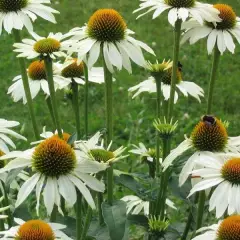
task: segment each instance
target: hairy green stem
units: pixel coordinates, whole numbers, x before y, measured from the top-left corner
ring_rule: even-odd
[[[80,240],[85,240],[86,238],[87,233],[92,217],[92,215],[93,211],[91,207],[88,207],[87,212],[85,219],[85,221],[82,232]]]
[[[76,236],[77,234],[76,240],[80,240],[81,239],[82,231],[82,195],[79,191],[78,189],[77,192],[77,201],[75,205],[76,217]]]
[[[104,58],[103,57],[104,66],[104,70],[105,88],[105,103],[106,119],[107,139],[107,145],[111,144],[110,143],[113,139],[113,103],[112,84],[112,75],[110,71],[109,71],[105,62]],[[107,170],[107,199],[109,204],[112,205],[113,199],[113,166],[110,166]]]
[[[156,103],[157,107],[157,118],[160,118],[161,116],[161,91],[161,79],[155,78],[156,83],[157,95]],[[158,178],[160,171],[160,161],[159,163],[160,155],[160,139],[157,129],[156,132],[156,175]]]
[[[54,124],[55,129],[54,130],[56,129],[56,122],[55,117],[53,111],[53,109],[50,97],[47,97],[46,100],[47,105],[52,119],[53,124]]]
[[[4,206],[8,206],[10,205],[8,196],[6,187],[4,182],[2,181],[1,181],[3,193],[2,193],[4,197],[3,204],[4,202]],[[11,228],[13,225],[13,216],[10,209],[7,209],[6,211],[6,215],[8,215],[7,221],[8,225],[8,228]]]
[[[80,114],[79,99],[79,95],[78,84],[74,81],[76,80],[72,79],[72,93],[73,91],[72,102],[75,116],[75,120],[77,135],[77,139],[80,139],[81,135],[80,122]]]
[[[43,58],[45,59],[44,60],[46,72],[49,88],[51,100],[53,112],[55,118],[57,131],[60,138],[63,138],[62,130],[60,125],[60,121],[59,119],[57,105],[55,93],[55,90],[53,76],[52,59],[48,56]]]
[[[99,224],[100,226],[104,224],[104,219],[102,213],[102,204],[104,199],[103,198],[103,193],[97,193],[98,207],[98,218]]]
[[[176,88],[177,80],[177,74],[179,57],[180,43],[181,30],[182,20],[178,19],[175,24],[174,33],[174,43],[173,58],[172,75],[171,82],[170,99],[169,98],[168,114],[167,118],[168,122],[169,122],[173,116],[174,102]]]
[[[197,230],[202,227],[204,212],[204,210],[206,195],[204,190],[200,192],[199,195],[198,207],[197,216],[196,230]]]
[[[85,90],[84,97],[84,130],[86,131],[84,131],[86,139],[88,138],[88,114],[89,98],[88,94],[89,96],[89,79],[88,68],[86,64],[84,63],[83,62],[84,66],[85,83],[85,84],[84,88],[85,86],[84,92]]]
[[[34,134],[37,141],[38,139],[39,141],[40,137],[36,120],[34,111],[33,102],[30,89],[27,72],[26,70],[26,66],[24,58],[18,58],[20,68],[21,72],[22,80],[25,94],[29,111],[29,113],[31,118]],[[13,33],[14,37],[16,43],[21,43],[22,40],[21,35],[19,30],[17,30],[13,29]]]
[[[189,213],[187,221],[183,234],[181,238],[181,240],[186,240],[188,235],[189,231],[190,230],[193,219],[192,211],[192,207],[189,208]]]
[[[207,110],[207,114],[211,114],[212,113],[212,109],[213,95],[215,85],[217,74],[217,72],[220,60],[220,50],[219,52],[218,48],[216,43],[214,51],[213,62],[212,67],[210,80],[209,87],[208,97]]]

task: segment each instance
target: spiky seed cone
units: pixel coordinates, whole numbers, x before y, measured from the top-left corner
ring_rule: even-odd
[[[114,156],[113,152],[107,151],[103,149],[93,149],[91,150],[90,151],[91,155],[93,156],[95,160],[99,162],[103,162],[105,163],[109,160],[113,158],[114,158]]]
[[[227,144],[228,139],[228,135],[226,129],[224,125],[221,121],[216,118],[212,116],[204,116],[194,129],[191,135],[192,143],[193,141],[193,146],[199,151],[203,151],[220,152],[224,150]]]
[[[61,73],[63,77],[68,78],[76,78],[74,77],[81,78],[84,74],[84,67],[82,62],[79,64],[77,64],[77,59],[74,59],[74,62],[69,65],[63,69]]]
[[[9,12],[16,12],[27,6],[28,2],[28,0],[0,0],[0,12],[8,13]]]
[[[51,54],[51,53],[59,51],[59,50],[61,46],[60,42],[58,40],[51,38],[45,38],[47,39],[43,39],[38,41],[34,44],[34,49],[37,53],[44,54]]]
[[[26,222],[20,226],[16,236],[15,239],[16,240],[54,240],[55,238],[54,232],[48,224],[40,220],[31,220],[27,222]]]
[[[93,14],[90,19],[87,26],[88,35],[92,38],[102,42],[113,42],[120,41],[124,39],[127,28],[126,24],[121,15],[116,11],[112,9],[100,9]]]
[[[240,158],[234,158],[229,160],[224,164],[224,165],[221,170],[222,176],[223,178],[233,184],[240,184]]]
[[[45,68],[45,66],[44,61],[35,61],[31,63],[28,68],[28,73],[29,77],[33,80],[38,80],[47,79]]]
[[[195,0],[165,0],[165,2],[166,4],[176,8],[190,8],[194,6],[195,2]]]
[[[61,175],[65,175],[70,174],[75,167],[76,163],[76,158],[75,153],[71,146],[67,144],[67,142],[59,138],[59,137],[54,136],[52,137],[47,139],[40,143],[36,148],[33,155],[33,166],[35,170],[47,176],[57,177]]]

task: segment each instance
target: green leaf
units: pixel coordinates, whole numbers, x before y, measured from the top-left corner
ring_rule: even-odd
[[[13,214],[14,218],[20,218],[24,220],[25,221],[31,220],[32,219],[32,215],[31,214],[28,210],[27,204],[25,203],[24,203],[14,210]]]
[[[20,169],[15,169],[10,171],[7,176],[6,183],[5,181],[5,186],[8,188],[10,188],[10,186],[13,181],[14,180],[15,180],[18,175],[24,168],[18,168]]]
[[[74,134],[70,136],[67,143],[70,145],[72,145],[77,139],[77,133],[74,133]]]
[[[111,240],[122,240],[124,237],[126,229],[126,223],[127,219],[126,210],[126,204],[124,201],[118,200],[116,201],[114,201],[112,205],[110,205],[106,202],[105,201],[102,205],[102,209],[104,220],[108,228],[109,233],[110,237]]]
[[[105,225],[103,226],[99,226],[99,222],[95,220],[94,219],[91,223],[90,227],[89,227],[87,239],[89,238],[89,240],[91,239],[98,240],[107,240],[111,239],[109,237],[109,233],[108,229]]]

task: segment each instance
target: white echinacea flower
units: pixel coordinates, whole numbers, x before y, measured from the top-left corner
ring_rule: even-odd
[[[144,212],[144,215],[148,216],[149,214],[149,201],[145,201],[136,196],[132,195],[130,195],[122,198],[121,200],[127,202],[127,214],[131,213],[132,215],[136,215],[140,213],[143,209]],[[176,210],[177,209],[172,201],[168,199],[166,199],[166,205]]]
[[[217,4],[213,6],[220,11],[220,17],[222,21],[220,22],[211,22],[207,21],[201,26],[196,20],[192,19],[187,22],[183,24],[182,29],[186,31],[181,41],[182,44],[189,40],[190,44],[194,44],[199,40],[203,38],[207,37],[207,49],[209,54],[212,53],[214,47],[216,46],[222,55],[227,49],[233,54],[235,50],[235,44],[233,38],[234,36],[240,44],[240,18],[236,16],[234,10],[229,6],[225,4]]]
[[[110,72],[114,73],[114,66],[119,70],[125,68],[128,72],[132,73],[131,60],[140,66],[145,66],[145,61],[142,52],[141,48],[154,55],[153,50],[143,42],[137,40],[130,36],[133,32],[127,28],[127,26],[124,20],[120,14],[116,11],[112,9],[100,9],[93,14],[89,20],[88,24],[81,28],[76,28],[71,30],[71,34],[73,34],[73,39],[78,41],[68,48],[70,52],[76,52],[78,55],[78,62],[85,60],[90,70],[99,58],[101,52],[102,52],[106,66]]]
[[[33,176],[26,181],[21,187],[18,193],[16,207],[23,203],[28,196],[36,189],[36,194],[37,202],[36,209],[38,214],[41,194],[43,191],[43,196],[44,204],[46,207],[48,215],[50,215],[55,203],[57,206],[60,213],[62,213],[60,202],[61,196],[65,199],[69,206],[73,206],[75,203],[77,198],[76,189],[78,189],[91,207],[95,209],[95,204],[90,192],[87,187],[99,192],[104,192],[105,188],[104,184],[91,175],[105,170],[107,166],[94,161],[90,161],[83,159],[79,154],[80,151],[76,150],[65,141],[57,136],[53,136],[48,138],[35,147],[24,151],[13,151],[1,157],[0,160],[12,159],[4,168],[0,170],[0,173],[20,168],[32,168]]]
[[[71,84],[73,80],[78,84],[83,85],[85,84],[84,67],[84,63],[80,61],[80,64],[77,63],[77,59],[75,58],[68,58],[63,64],[59,63],[56,64],[57,68],[57,73],[62,77],[68,80],[70,82],[69,86]],[[102,67],[93,67],[90,69],[88,69],[88,78],[89,82],[97,83],[100,84],[104,83],[104,71]]]
[[[79,156],[81,156],[81,158],[86,160],[91,161],[97,162],[105,166],[107,166],[122,159],[127,157],[129,155],[122,155],[122,154],[126,149],[126,148],[122,146],[117,149],[118,150],[112,151],[110,150],[112,145],[112,141],[106,149],[104,146],[104,140],[100,138],[102,136],[100,132],[97,132],[96,134],[87,141],[76,141],[76,146],[80,151]],[[101,144],[99,142],[101,140]]]
[[[209,202],[209,211],[216,209],[216,217],[220,219],[227,210],[228,215],[236,214],[240,214],[240,203],[238,200],[240,196],[240,154],[234,154],[228,153],[226,154],[222,154],[216,155],[212,158],[196,160],[196,165],[197,163],[200,168],[191,172],[192,176],[200,178],[200,180],[191,190],[189,196],[195,193],[195,192],[210,189],[214,186],[214,189]]]
[[[135,13],[141,11],[145,9],[149,8],[148,11],[138,16],[138,18],[154,10],[153,19],[157,18],[160,14],[167,10],[169,10],[168,16],[168,20],[170,24],[174,26],[176,21],[179,19],[183,21],[184,23],[189,17],[193,17],[196,20],[201,24],[203,24],[205,20],[206,21],[220,21],[220,18],[218,16],[219,12],[216,8],[215,10],[212,5],[198,2],[199,1],[191,0],[139,0],[141,1],[140,8],[139,8],[133,12]]]
[[[18,139],[25,140],[23,141],[27,141],[27,139],[21,135],[17,133],[10,129],[9,128],[15,127],[19,125],[21,123],[14,121],[9,121],[4,119],[0,119],[0,150],[5,153],[8,153],[9,151],[8,145],[15,149],[16,147],[16,146],[13,142],[7,135],[10,135]]]
[[[186,162],[180,174],[179,178],[179,182],[180,186],[184,184],[188,177],[191,173],[193,169],[197,166],[197,162],[205,161],[209,161],[213,158],[220,152],[229,152],[238,153],[240,150],[240,137],[229,137],[227,131],[226,127],[227,123],[222,122],[214,116],[206,115],[202,117],[201,121],[197,124],[192,132],[190,137],[185,140],[176,148],[172,150],[163,163],[164,171],[181,155],[188,150],[192,149],[194,152],[190,158]]]
[[[33,32],[31,32],[31,34],[34,39],[24,39],[23,38],[22,43],[14,43],[14,48],[15,46],[14,52],[21,53],[16,56],[19,57],[24,57],[28,59],[31,59],[39,57],[44,57],[48,56],[53,59],[56,59],[56,57],[67,57],[66,51],[67,51],[69,44],[71,44],[71,40],[65,39],[71,36],[70,32],[66,34],[59,33],[53,34],[55,33],[49,33],[48,37],[42,37]]]
[[[62,230],[66,228],[66,226],[58,223],[48,223],[44,221],[40,220],[32,220],[26,221],[26,222],[21,219],[17,218],[14,218],[14,222],[18,225],[12,227],[8,230],[2,231],[0,231],[0,235],[4,236],[0,238],[2,239],[10,240],[13,239],[32,239],[41,240],[45,239],[50,240],[73,240],[67,236]]]
[[[45,65],[44,61],[42,60],[38,60],[33,62],[29,65],[29,66],[27,70],[29,85],[32,99],[34,99],[38,94],[41,90],[43,91],[46,96],[50,96],[49,87],[46,74]],[[22,98],[24,104],[28,103],[27,102],[23,84],[22,77],[21,75],[18,76],[16,76],[13,80],[14,83],[10,86],[8,90],[8,94],[11,94],[12,97],[14,102],[19,102]],[[71,81],[55,73],[55,65],[53,65],[53,77],[55,88],[55,90],[59,89],[63,89],[71,83]]]
[[[153,93],[157,92],[156,81],[161,81],[161,89],[165,100],[168,100],[170,97],[171,86],[172,72],[172,62],[163,60],[163,61],[160,65],[158,62],[155,64],[151,64],[149,61],[147,64],[147,70],[150,71],[151,75],[148,79],[128,89],[130,90],[127,91],[134,92],[135,92],[133,96],[133,98],[134,98],[143,92],[146,92]],[[176,86],[179,91],[187,98],[189,94],[190,95],[195,98],[200,102],[201,102],[200,97],[204,97],[204,90],[196,84],[194,82],[184,81],[182,79],[182,66],[179,62],[179,66],[177,72],[177,82]],[[178,99],[178,94],[176,90],[175,95],[175,100],[174,102],[176,103]]]
[[[24,26],[26,27],[29,32],[33,31],[32,21],[34,22],[38,16],[44,19],[53,23],[57,23],[53,14],[54,13],[59,13],[59,12],[43,4],[49,4],[52,2],[49,0],[0,0],[0,35],[3,27],[8,33],[11,33],[12,29],[22,30]]]
[[[198,235],[198,236],[195,237],[191,239],[194,240],[238,240],[240,235],[240,216],[238,215],[234,215],[228,217],[223,220],[219,221],[218,224],[214,224],[210,226],[201,228],[197,231]],[[201,232],[205,232],[201,234],[198,234],[201,233]]]

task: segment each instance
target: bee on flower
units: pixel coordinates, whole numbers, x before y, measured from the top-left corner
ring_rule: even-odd
[[[220,121],[218,118],[208,115],[204,115],[201,120],[195,127],[191,134],[190,138],[186,138],[178,147],[172,150],[163,163],[164,171],[170,166],[171,166],[178,156],[182,155],[186,151],[192,149],[194,152],[190,158],[187,161],[181,171],[179,178],[179,183],[181,187],[187,179],[189,175],[196,166],[197,162],[201,162],[210,161],[220,152],[227,152],[238,153],[240,150],[240,137],[229,137],[227,131],[228,123]]]
[[[153,64],[149,62],[147,64],[147,69],[151,74],[151,76],[146,80],[130,88],[129,89],[130,92],[135,92],[133,96],[133,98],[134,98],[143,92],[155,93],[157,90],[156,81],[161,81],[161,88],[164,98],[164,100],[168,100],[170,97],[171,86],[172,72],[172,61],[166,61],[164,59],[162,63],[158,63],[158,61],[154,64]],[[201,102],[200,97],[204,97],[204,93],[203,89],[193,82],[185,81],[182,80],[182,66],[179,62],[179,66],[177,72],[177,82],[176,86],[181,93],[186,97],[190,95],[195,98],[200,102]],[[175,103],[177,102],[178,98],[178,93],[176,90],[175,95]]]

